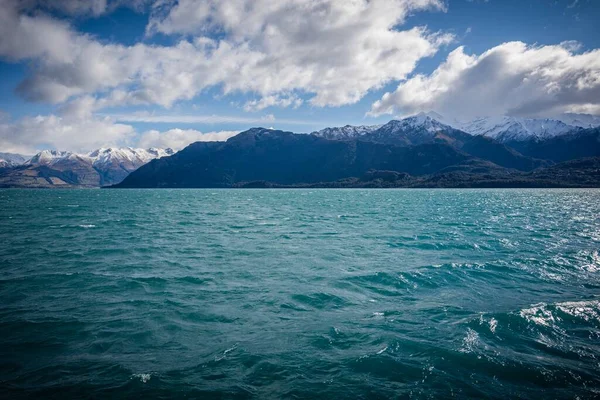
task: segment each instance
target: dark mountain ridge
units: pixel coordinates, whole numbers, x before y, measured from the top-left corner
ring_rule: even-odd
[[[414,175],[430,174],[442,168],[468,160],[472,157],[445,144],[433,143],[410,147],[403,147],[364,141],[347,141],[329,140],[315,136],[260,128],[253,128],[221,143],[194,143],[173,156],[152,161],[127,177],[118,187],[229,187],[238,183],[261,180],[284,185],[330,181],[356,176],[361,176],[370,170],[388,170],[408,173]]]
[[[149,188],[256,187],[494,187],[512,187],[599,186],[590,164],[565,166],[567,171],[550,166],[554,163],[524,156],[507,146],[485,137],[474,137],[457,130],[428,132],[429,140],[420,140],[415,144],[401,140],[399,145],[393,142],[381,143],[376,132],[366,134],[354,140],[331,140],[316,136],[254,127],[224,142],[202,142],[194,143],[172,156],[154,160],[130,174],[124,181],[113,187],[124,188],[144,187]],[[569,182],[568,176],[575,171],[583,171],[575,181]],[[398,133],[397,137],[405,138],[411,136]],[[552,181],[552,176],[560,176],[560,180]],[[424,131],[417,135],[424,138]],[[547,171],[543,175],[537,171]]]
[[[537,158],[559,162],[581,158],[600,157],[600,128],[595,128],[583,129],[571,134],[558,136],[545,140],[531,140],[519,142],[512,142],[508,144],[524,155]]]

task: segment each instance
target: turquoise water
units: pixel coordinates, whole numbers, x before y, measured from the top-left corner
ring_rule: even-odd
[[[0,191],[0,397],[109,398],[429,398],[459,397],[587,398],[600,396],[600,190],[8,190]]]

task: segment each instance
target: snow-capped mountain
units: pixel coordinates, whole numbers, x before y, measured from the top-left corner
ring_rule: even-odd
[[[92,164],[96,167],[108,166],[117,163],[144,164],[156,158],[160,158],[174,154],[173,149],[159,149],[155,148],[145,149],[123,148],[102,148],[86,154],[86,156],[92,159]]]
[[[582,114],[566,113],[561,115],[555,118],[569,125],[585,128],[594,128],[600,126],[600,116],[596,116],[588,114]]]
[[[173,149],[159,149],[155,148],[145,149],[128,148],[101,148],[88,153],[74,153],[66,151],[44,150],[38,153],[22,164],[29,165],[45,165],[49,166],[65,160],[75,160],[77,159],[91,163],[95,167],[100,168],[114,164],[123,164],[142,165],[154,159],[174,154]]]
[[[11,168],[22,164],[30,157],[19,154],[10,153],[0,153],[0,168]]]
[[[131,172],[152,160],[174,154],[173,149],[159,149],[155,148],[147,149],[123,148],[102,148],[91,152],[80,154],[66,151],[44,150],[18,165],[12,165],[19,167],[10,169],[0,175],[0,186],[32,187],[75,186],[93,187],[109,185],[120,182]]]
[[[464,140],[468,135],[448,125],[441,122],[437,117],[442,117],[437,114],[431,113],[420,113],[420,114],[399,120],[393,120],[382,126],[376,130],[363,136],[361,140],[365,140],[398,145],[417,145],[440,140],[448,142],[453,142],[457,140]]]
[[[483,117],[465,122],[443,116],[435,112],[422,113],[402,119],[393,120],[384,125],[362,126],[355,126],[347,125],[342,127],[326,128],[311,134],[329,139],[344,140],[372,137],[376,137],[380,140],[386,139],[386,136],[395,140],[402,138],[406,139],[407,144],[417,144],[431,140],[437,133],[451,129],[459,130],[475,136],[485,136],[496,140],[502,143],[521,142],[532,140],[537,141],[542,141],[564,135],[575,134],[585,129],[600,126],[600,117],[584,114],[564,114],[556,118],[524,118],[504,116],[498,117]]]
[[[48,150],[43,150],[24,162],[23,165],[33,166],[42,165],[49,166],[61,161],[72,158],[80,157],[78,154],[66,151]]]
[[[381,135],[396,135],[400,133],[407,133],[411,132],[417,135],[424,134],[429,137],[432,137],[434,133],[449,128],[448,124],[444,124],[442,116],[433,112],[428,113],[421,113],[417,115],[399,120],[393,120],[383,125],[367,125],[356,126],[348,125],[340,127],[332,127],[313,132],[310,134],[332,140],[351,140],[360,138],[377,132]]]
[[[420,113],[420,114],[399,120],[393,120],[381,127],[380,131],[383,132],[393,134],[399,131],[404,131],[418,129],[431,134],[441,131],[449,127],[442,123],[431,115],[430,114]]]
[[[457,123],[455,127],[473,135],[479,135],[489,137],[499,141],[503,143],[533,140],[541,141],[563,135],[576,133],[582,129],[577,126],[569,125],[559,120],[551,119],[531,119],[503,116],[505,117],[489,117],[479,118],[469,122],[463,123]]]
[[[460,130],[475,136],[483,136],[491,138],[503,143],[518,142],[531,140],[542,141],[564,135],[575,134],[586,128],[600,126],[600,117],[583,114],[565,114],[559,118],[524,118],[504,116],[498,117],[483,117],[465,122],[443,116],[435,112],[420,113],[420,114],[397,121],[391,121],[387,126],[395,122],[393,129],[404,129],[422,127],[425,131],[430,133],[443,130],[449,127]]]
[[[348,140],[355,139],[359,137],[372,132],[380,128],[382,125],[360,126],[355,126],[347,125],[342,127],[338,127],[326,128],[322,130],[313,132],[312,135],[321,137],[332,140]]]

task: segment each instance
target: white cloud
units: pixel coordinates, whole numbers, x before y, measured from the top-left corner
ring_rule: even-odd
[[[430,9],[444,10],[443,0],[280,0],[220,0],[161,2],[148,26],[148,31],[185,36],[173,46],[154,46],[141,43],[131,46],[101,43],[91,36],[77,33],[66,23],[39,13],[25,14],[10,0],[0,0],[0,56],[15,61],[34,60],[32,73],[19,87],[19,92],[27,99],[61,104],[80,95],[93,95],[95,104],[89,107],[97,110],[107,105],[136,104],[156,104],[169,107],[177,101],[191,99],[209,87],[221,86],[224,94],[235,92],[254,93],[260,98],[246,106],[250,109],[261,109],[269,104],[277,106],[296,106],[300,100],[289,94],[298,91],[311,96],[310,103],[317,106],[338,106],[358,102],[368,91],[381,87],[391,81],[406,79],[421,58],[435,54],[439,47],[452,40],[452,36],[432,33],[421,27],[404,30],[398,30],[411,12]],[[73,10],[97,4],[91,13],[104,12],[103,2],[87,3],[71,0],[62,5],[73,4]],[[215,32],[220,39],[209,39]]]
[[[70,118],[53,115],[28,117],[13,122],[6,118],[0,122],[0,147],[3,151],[27,154],[32,154],[42,149],[50,148],[83,152],[97,148],[111,146],[116,147],[132,145],[135,139],[135,129],[129,125],[116,123],[108,118]]]
[[[138,134],[133,126],[116,122],[114,118],[106,117],[72,115],[68,116],[51,115],[31,117],[27,117],[12,122],[7,114],[0,113],[0,147],[1,151],[28,154],[33,154],[42,149],[53,149],[86,152],[102,147],[118,147],[129,146],[146,148],[153,147],[165,148],[169,147],[178,150],[196,141],[224,141],[240,132],[238,131],[216,131],[204,133],[193,129],[170,129],[163,132],[156,130],[151,130]]]
[[[600,49],[579,54],[577,43],[567,42],[553,46],[528,46],[521,42],[510,42],[495,47],[480,55],[467,55],[462,46],[451,53],[446,60],[430,75],[417,75],[399,85],[396,91],[384,94],[382,98],[373,104],[370,113],[374,115],[397,113],[405,115],[423,111],[435,110],[445,114],[465,118],[487,115],[545,116],[568,112],[600,112]]]
[[[45,58],[57,62],[68,63],[70,59],[70,53],[77,45],[77,38],[65,23],[43,15],[33,17],[19,14],[14,2],[7,0],[0,0],[0,55],[12,60],[20,60],[30,58]]]
[[[129,49],[118,45],[103,45],[87,35],[76,34],[67,23],[39,14],[32,16],[18,13],[8,0],[0,0],[0,56],[11,61],[22,61],[33,60],[31,74],[16,88],[26,99],[58,103],[63,102],[74,96],[86,93],[93,93],[100,90],[115,88],[131,79],[132,74],[139,72],[144,56],[134,47]]]
[[[298,108],[303,102],[303,100],[295,95],[291,95],[287,96],[271,95],[265,96],[259,99],[253,100],[246,102],[244,106],[244,110],[249,112],[254,111],[259,111],[264,109],[270,107],[276,106],[284,108],[291,106],[294,108]]]
[[[138,147],[147,148],[153,147],[164,148],[171,148],[177,151],[185,147],[191,143],[201,141],[225,141],[231,137],[237,135],[240,131],[223,131],[203,133],[199,131],[191,129],[186,130],[178,129],[171,129],[164,132],[160,132],[156,130],[151,130],[143,133],[140,137],[138,143]]]
[[[122,114],[111,114],[110,117],[120,122],[128,122],[132,123],[136,122],[153,123],[167,123],[190,124],[217,124],[224,123],[247,124],[258,124],[271,123],[276,120],[275,116],[271,114],[267,114],[259,117],[251,117],[220,115],[189,115],[167,114],[163,115],[140,112],[142,113]],[[278,123],[297,125],[310,125],[314,123],[309,121],[285,119],[277,119]]]

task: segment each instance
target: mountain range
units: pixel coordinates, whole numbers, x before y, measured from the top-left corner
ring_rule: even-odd
[[[420,114],[400,120],[395,123],[404,122],[418,126],[429,123],[435,125],[428,128],[438,130],[450,127],[477,136],[486,136],[504,143],[512,143],[533,140],[543,140],[571,133],[576,133],[581,130],[600,126],[600,117],[583,114],[563,114],[559,119],[541,118],[535,119],[504,116],[500,117],[488,117],[478,118],[465,122],[445,117],[434,112]],[[337,128],[328,128],[312,133],[313,134],[331,139],[344,139],[357,138],[381,128],[380,124],[375,126],[364,126],[356,127],[348,126]]]
[[[80,154],[66,151],[44,150],[31,157],[7,153],[0,153],[0,187],[35,187],[39,188],[56,187],[97,187],[115,184],[120,182],[131,172],[153,159],[173,155],[174,151],[170,149],[101,148],[89,153]]]
[[[600,119],[593,116],[569,114],[563,119],[529,119],[512,117],[482,118],[467,122],[449,119],[435,113],[423,113],[410,117],[391,121],[384,125],[331,127],[307,135],[264,128],[251,128],[223,142],[197,142],[176,153],[169,149],[101,149],[85,154],[54,151],[43,151],[30,158],[0,155],[0,186],[23,187],[95,187],[102,186],[125,187],[464,187],[543,187],[600,186],[598,171],[600,152]]]
[[[393,120],[382,126],[370,126],[330,128],[307,135],[262,128],[253,128],[241,133],[225,142],[210,142],[194,143],[172,156],[152,161],[132,173],[116,187],[353,187],[577,187],[600,186],[600,176],[598,172],[600,152],[600,128],[568,127],[560,121],[502,118],[497,123],[506,129],[488,129],[494,124],[491,119],[484,125],[481,120],[469,125],[472,133],[452,126],[436,114],[420,114],[406,119]]]
[[[19,154],[9,153],[0,153],[0,170],[15,167],[24,164],[30,157]]]

